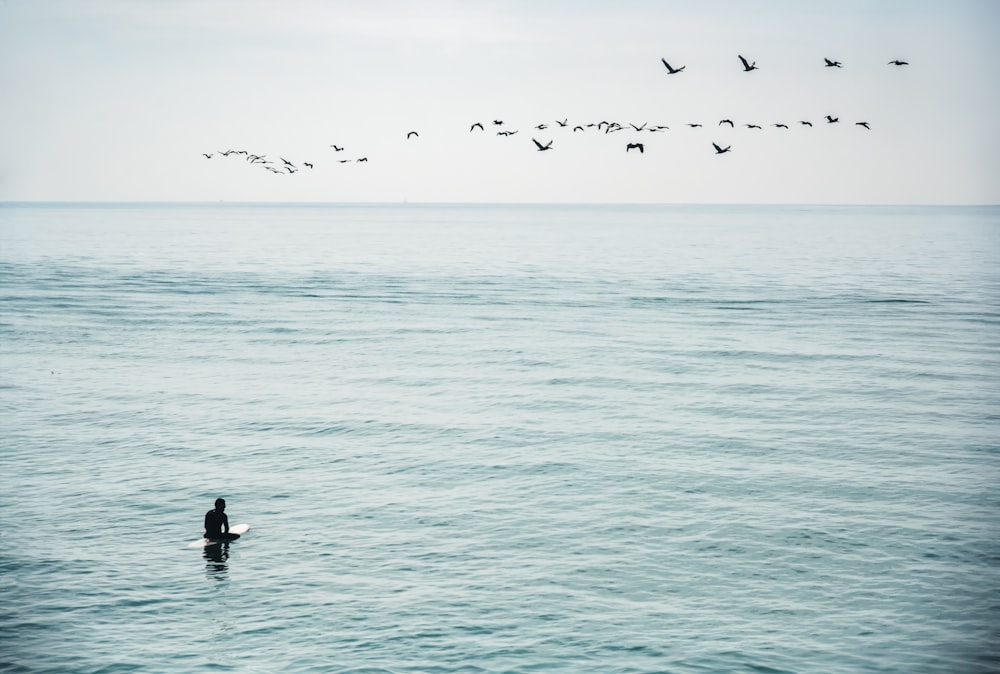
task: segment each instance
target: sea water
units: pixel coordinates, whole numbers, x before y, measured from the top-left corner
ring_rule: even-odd
[[[1000,383],[1000,208],[923,207],[7,204],[0,206],[0,425],[0,670],[7,672],[248,672],[967,673],[1000,671]],[[227,499],[231,523],[250,522],[251,531],[232,545],[193,550],[205,513],[219,495]]]

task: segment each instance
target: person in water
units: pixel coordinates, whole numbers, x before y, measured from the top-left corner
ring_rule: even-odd
[[[212,540],[234,540],[239,538],[239,534],[229,533],[229,524],[228,517],[225,513],[226,501],[219,497],[215,502],[215,508],[207,512],[205,516],[205,538]]]

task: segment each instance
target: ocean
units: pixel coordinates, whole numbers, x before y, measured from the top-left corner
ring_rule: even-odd
[[[1000,207],[188,204],[7,204],[0,204],[0,362],[0,672],[13,672],[650,673],[987,673],[1000,667]],[[231,545],[191,548],[216,497],[225,497],[231,524],[250,522],[251,530]]]

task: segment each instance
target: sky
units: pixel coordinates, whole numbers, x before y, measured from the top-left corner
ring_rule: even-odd
[[[797,0],[493,0],[0,0],[0,201],[252,201],[285,202],[1000,204],[1000,88],[993,70],[1000,57],[1000,3],[989,0],[839,0],[833,3]],[[618,132],[586,125],[605,121],[622,125]],[[757,63],[758,69],[744,73],[739,54]],[[670,76],[660,59],[685,70]],[[842,68],[824,66],[825,57],[842,62]],[[552,147],[538,152],[532,139]],[[712,143],[732,149],[718,155]]]

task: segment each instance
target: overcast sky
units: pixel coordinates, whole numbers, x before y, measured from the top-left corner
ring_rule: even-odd
[[[389,0],[0,0],[0,200],[187,201],[843,203],[1000,203],[1000,135],[997,130],[1000,4],[989,0],[773,1],[527,0],[405,2]],[[299,171],[275,174],[228,149],[264,155],[277,170],[287,158]],[[586,124],[617,122],[627,129],[607,134]],[[759,69],[744,73],[738,54],[757,62]],[[643,125],[670,127],[658,133],[631,129]],[[659,59],[686,70],[670,76]],[[824,57],[842,62],[843,68],[825,67]],[[553,146],[539,153],[531,138]],[[712,142],[732,151],[716,155]],[[646,151],[625,150],[638,141]]]

